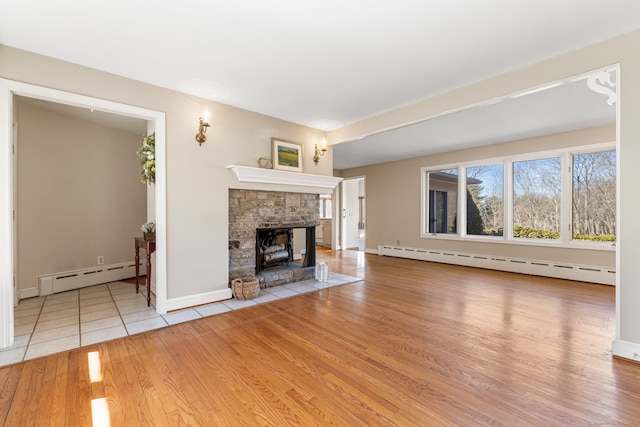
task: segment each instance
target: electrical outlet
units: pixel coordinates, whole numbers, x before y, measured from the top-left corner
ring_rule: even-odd
[[[401,245],[400,244],[400,240],[397,240],[397,246]]]
[[[99,265],[103,265],[104,263],[104,256],[98,256],[97,259],[97,264]]]

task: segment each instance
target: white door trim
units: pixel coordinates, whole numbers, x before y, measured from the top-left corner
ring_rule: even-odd
[[[155,185],[156,199],[156,234],[157,246],[154,272],[156,283],[156,308],[158,313],[166,313],[167,277],[166,229],[166,152],[165,113],[91,97],[0,78],[0,232],[0,236],[8,236],[0,240],[0,348],[10,346],[14,340],[13,286],[14,264],[14,238],[13,229],[14,189],[12,147],[13,130],[12,123],[14,95],[33,98],[85,108],[92,108],[96,110],[153,121],[156,135],[156,181]]]
[[[347,249],[347,224],[346,211],[347,199],[350,195],[347,190],[347,182],[354,180],[363,180],[364,184],[365,201],[366,199],[366,175],[357,175],[359,176],[348,177],[343,179],[341,183],[341,202],[339,214],[340,233],[338,235],[340,238],[340,249]],[[366,251],[366,237],[365,238],[365,246],[364,250]],[[365,230],[366,228],[366,222],[365,224]],[[358,197],[358,194],[355,196]],[[366,212],[365,215],[366,218]]]

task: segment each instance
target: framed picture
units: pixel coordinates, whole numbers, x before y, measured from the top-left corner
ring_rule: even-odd
[[[302,145],[298,143],[277,138],[271,138],[272,144],[272,149],[273,169],[298,172],[302,172]]]

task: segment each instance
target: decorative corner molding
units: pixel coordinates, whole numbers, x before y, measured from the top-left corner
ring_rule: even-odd
[[[616,84],[611,81],[611,74],[607,71],[599,71],[601,72],[594,73],[589,76],[587,80],[587,86],[593,91],[597,93],[603,94],[608,96],[607,102],[610,106],[617,102],[617,94],[615,90],[610,88],[615,88]]]
[[[272,184],[281,184],[294,186],[315,187],[321,189],[327,189],[332,190],[344,179],[339,177],[292,172],[261,168],[234,165],[230,165],[226,167],[233,171],[240,182],[246,182]]]

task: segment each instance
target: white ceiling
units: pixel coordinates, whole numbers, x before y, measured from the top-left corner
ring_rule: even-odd
[[[522,96],[510,97],[427,120],[421,122],[334,146],[334,169],[344,169],[487,145],[612,124],[616,122],[616,107],[608,104],[608,96],[595,92],[588,88],[586,77],[576,80],[554,85]],[[617,73],[613,69],[610,74],[612,83],[616,82]]]
[[[17,96],[18,102],[22,103],[46,110],[94,123],[118,129],[139,135],[141,136],[140,141],[147,133],[147,121],[141,119],[108,113],[96,110],[78,107],[25,97]]]
[[[556,55],[640,28],[640,1],[630,0],[486,0],[482,2],[469,0],[271,0],[187,0],[179,2],[164,0],[112,0],[104,3],[91,0],[0,0],[0,43],[236,106],[293,122],[329,130],[342,124],[348,124]]]

